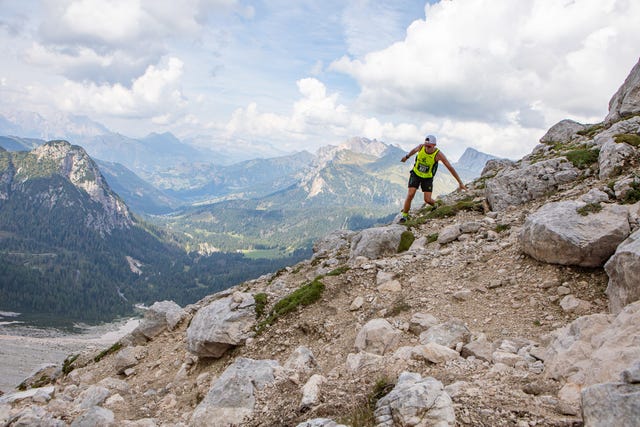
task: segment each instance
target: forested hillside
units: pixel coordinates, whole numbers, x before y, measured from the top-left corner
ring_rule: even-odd
[[[192,256],[176,245],[169,244],[170,235],[134,219],[122,201],[106,185],[95,164],[81,148],[56,140],[30,152],[0,152],[0,309],[11,311],[53,313],[82,320],[101,320],[132,313],[134,304],[170,299],[189,304],[210,293],[224,289],[243,280],[276,270],[298,258],[274,260],[247,260],[240,254],[215,254],[206,257]]]

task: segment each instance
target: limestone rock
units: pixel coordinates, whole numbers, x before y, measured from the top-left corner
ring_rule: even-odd
[[[355,345],[356,350],[363,351],[379,355],[394,351],[400,340],[401,332],[395,328],[385,319],[373,319],[365,324],[356,336]]]
[[[540,140],[540,142],[545,144],[562,143],[568,143],[576,136],[578,131],[584,130],[587,126],[574,121],[573,120],[565,119],[552,126]]]
[[[377,427],[385,427],[434,426],[455,426],[455,414],[451,398],[444,390],[441,382],[431,377],[422,378],[418,373],[403,372],[399,377],[396,385],[392,391],[377,402],[374,414]]]
[[[523,251],[537,260],[545,262],[566,265],[575,265],[587,267],[595,267],[602,266],[615,251],[617,246],[627,237],[630,231],[627,209],[618,205],[605,205],[600,212],[589,213],[586,217],[576,211],[586,205],[582,202],[574,201],[560,201],[546,204],[527,218],[519,236]]]
[[[636,427],[640,418],[640,385],[635,384],[617,383],[606,383],[602,384],[595,384],[582,390],[582,413],[585,426],[607,426],[628,427]]]
[[[303,346],[298,346],[294,351],[290,357],[287,360],[284,365],[285,368],[298,372],[308,373],[318,368],[317,362],[311,350]]]
[[[599,169],[599,178],[602,180],[612,177],[619,174],[625,166],[625,162],[628,162],[635,154],[635,149],[627,143],[617,143],[611,138],[604,143],[600,151],[598,159]]]
[[[598,383],[618,381],[623,371],[633,366],[640,358],[640,347],[637,343],[637,329],[640,322],[640,302],[635,302],[625,307],[617,316],[598,314],[580,317],[564,327],[551,333],[551,340],[544,357],[545,363],[544,376],[558,380],[565,380],[583,386],[587,386]]]
[[[151,339],[166,330],[173,330],[179,322],[188,315],[179,305],[172,301],[156,302],[145,311],[144,318],[132,333],[133,337],[144,337],[143,342]],[[137,342],[142,342],[138,340]]]
[[[640,112],[640,60],[632,69],[622,85],[613,96],[609,103],[609,112],[605,119],[606,124],[619,120],[624,117]]]
[[[609,299],[609,306],[611,313],[616,314],[620,312],[626,305],[640,299],[640,230],[637,230],[618,246],[614,254],[605,265],[605,270],[609,276],[609,280],[606,292]]]
[[[353,237],[352,242],[350,259],[354,260],[359,256],[363,256],[370,259],[377,259],[386,255],[396,254],[399,246],[402,233],[407,230],[405,226],[395,224],[389,226],[366,229],[361,231]]]
[[[305,384],[302,389],[303,393],[302,400],[301,398],[300,408],[304,409],[309,408],[318,404],[320,400],[320,388],[327,380],[324,376],[317,374],[313,374]]]
[[[243,344],[247,339],[253,335],[252,329],[255,322],[254,299],[250,293],[237,292],[232,295],[215,301],[200,309],[193,318],[187,332],[187,347],[190,352],[200,357],[210,357],[219,358],[231,347]]]
[[[526,164],[519,168],[506,170],[492,178],[487,180],[485,194],[491,209],[497,211],[503,211],[509,206],[522,204],[545,196],[551,191],[557,189],[559,185],[568,183],[578,178],[581,172],[563,157],[546,160],[532,164]]]
[[[457,239],[462,233],[458,224],[454,224],[443,228],[438,235],[438,240],[437,240],[439,244],[445,244],[453,241]]]
[[[436,325],[439,323],[438,319],[434,316],[430,314],[426,313],[416,313],[411,316],[410,322],[409,329],[413,334],[419,335],[431,327]]]
[[[253,413],[255,404],[255,390],[260,390],[275,381],[274,371],[279,365],[275,360],[257,360],[242,358],[238,358],[232,365],[228,367],[212,385],[204,399],[198,405],[191,416],[190,425],[198,427],[225,427],[229,425],[241,425],[243,420]]]
[[[419,338],[421,344],[427,344],[431,342],[451,348],[455,348],[458,343],[469,343],[472,334],[463,322],[454,319],[438,325],[433,326],[421,334]]]

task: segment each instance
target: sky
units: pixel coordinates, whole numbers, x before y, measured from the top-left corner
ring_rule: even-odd
[[[453,161],[468,147],[497,156],[517,159],[529,153],[549,128],[564,118],[592,124],[604,120],[610,99],[640,58],[640,3],[636,0],[394,0],[180,0],[0,0],[0,113],[31,111],[47,116],[58,112],[85,116],[129,137],[142,137],[152,132],[166,132],[211,148],[228,146],[245,147],[250,158],[255,153],[313,152],[320,146],[340,143],[353,136],[376,139],[408,149],[422,142],[426,134],[436,134],[441,150]]]

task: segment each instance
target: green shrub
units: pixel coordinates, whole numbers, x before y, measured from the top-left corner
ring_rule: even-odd
[[[402,298],[400,298],[395,301],[390,309],[387,313],[388,317],[393,317],[403,312],[409,311],[412,307]]]
[[[508,224],[497,224],[495,228],[495,230],[497,233],[501,233],[502,232],[510,229],[510,225]]]
[[[443,205],[430,212],[427,216],[428,218],[435,219],[444,218],[454,216],[457,214],[457,209],[452,205]]]
[[[633,204],[639,201],[640,201],[640,183],[636,182],[632,182],[631,185],[632,190],[627,193],[622,201],[623,204]]]
[[[266,327],[272,324],[281,317],[296,310],[300,306],[306,306],[311,304],[320,299],[325,288],[324,284],[320,280],[319,276],[310,283],[304,285],[292,293],[277,302],[265,320],[259,323],[255,329],[257,334],[261,333]]]
[[[118,342],[114,344],[109,348],[101,352],[96,356],[94,358],[94,362],[98,362],[106,356],[116,352],[122,348],[124,346],[119,342]]]
[[[412,232],[408,231],[404,231],[401,235],[400,242],[397,251],[399,253],[407,251],[415,240],[415,237]]]
[[[79,353],[75,355],[71,355],[66,358],[63,363],[62,370],[63,374],[66,375],[70,373],[74,369],[73,362],[79,357]]]
[[[346,266],[342,266],[333,270],[326,274],[328,276],[336,276],[340,275],[344,273],[350,269],[350,267]]]
[[[605,125],[602,123],[594,125],[593,125],[585,129],[578,131],[577,134],[591,138],[601,131],[605,128]]]
[[[389,393],[394,388],[395,384],[387,378],[379,378],[376,382],[371,393],[367,396],[367,401],[354,408],[349,416],[338,420],[339,422],[353,427],[367,427],[376,425],[374,413],[378,401]]]
[[[268,298],[266,293],[259,293],[255,295],[254,296],[255,304],[255,308],[256,318],[259,318],[263,316],[267,303]]]
[[[626,143],[635,147],[636,147],[640,146],[640,135],[634,134],[619,134],[614,136],[616,144],[617,143]]]
[[[602,206],[598,203],[589,203],[584,206],[576,209],[577,213],[578,213],[583,216],[586,216],[591,213],[596,213],[601,211],[602,210]]]
[[[437,233],[433,233],[426,236],[427,240],[427,243],[432,243],[438,240],[439,234]]]
[[[576,167],[580,169],[584,169],[597,162],[599,154],[599,149],[575,149],[564,154],[570,162]]]

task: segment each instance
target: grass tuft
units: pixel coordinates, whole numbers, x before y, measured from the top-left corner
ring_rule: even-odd
[[[588,203],[586,205],[576,209],[577,213],[578,213],[583,216],[586,216],[591,213],[596,213],[601,211],[602,210],[602,206],[598,203]]]
[[[320,299],[325,288],[324,284],[320,281],[321,275],[309,283],[304,285],[279,301],[276,304],[270,312],[266,319],[258,324],[255,329],[257,334],[261,333],[265,328],[273,324],[280,318],[291,312],[295,311],[298,307],[310,305]]]
[[[616,143],[626,143],[634,147],[639,147],[640,145],[640,135],[636,134],[618,134],[614,136],[614,138]]]
[[[402,233],[397,251],[399,253],[407,251],[411,246],[415,240],[415,236],[412,232],[407,230]]]
[[[577,168],[581,169],[585,169],[595,163],[598,159],[599,153],[599,149],[577,149],[565,153],[566,158]]]
[[[94,362],[98,362],[104,358],[105,357],[120,350],[123,346],[120,342],[118,342],[114,344],[109,348],[101,352],[96,356],[94,358]]]
[[[254,296],[255,304],[255,308],[256,318],[258,318],[262,317],[265,311],[266,305],[267,305],[268,297],[266,293],[259,293],[255,295]]]

